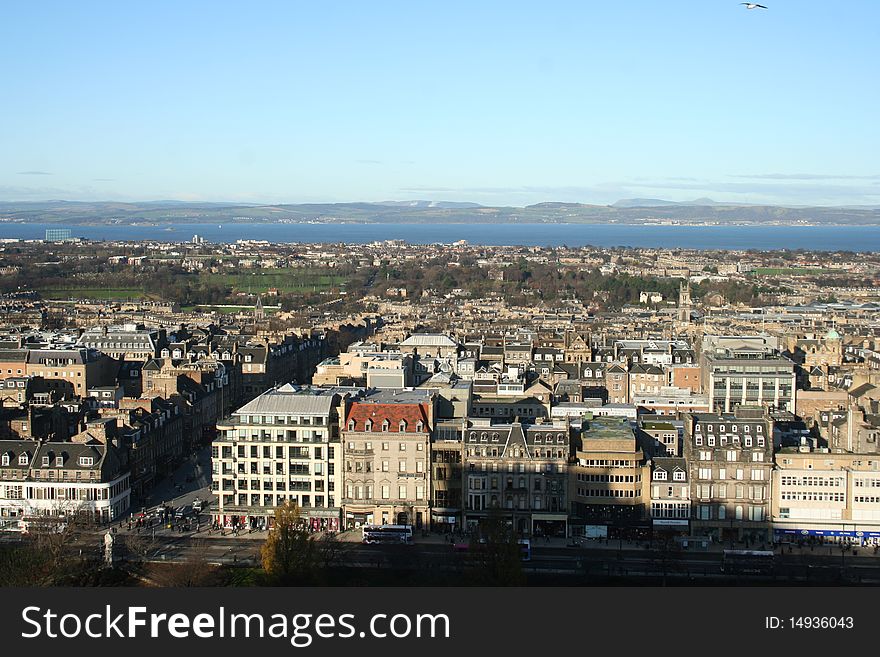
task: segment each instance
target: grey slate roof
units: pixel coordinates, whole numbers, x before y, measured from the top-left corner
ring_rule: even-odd
[[[335,394],[321,394],[313,390],[300,390],[289,384],[268,390],[236,411],[237,415],[271,415],[288,414],[328,416],[334,403]]]

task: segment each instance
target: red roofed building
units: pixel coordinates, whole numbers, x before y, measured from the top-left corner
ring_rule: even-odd
[[[355,402],[351,406],[346,417],[346,430],[353,432],[369,432],[373,431],[393,433],[430,433],[429,415],[431,411],[431,405],[427,403],[363,403]]]
[[[380,395],[377,401],[364,400],[350,403],[346,413],[342,433],[343,455],[343,501],[346,526],[353,527],[365,524],[411,524],[418,528],[428,525],[430,504],[430,445],[434,419],[435,396],[426,396],[420,393],[403,392],[397,400],[394,393]]]

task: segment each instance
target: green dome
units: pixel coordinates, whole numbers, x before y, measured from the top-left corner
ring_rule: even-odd
[[[830,329],[832,330],[829,330],[825,337],[830,340],[837,340],[841,338],[840,334],[834,329]]]

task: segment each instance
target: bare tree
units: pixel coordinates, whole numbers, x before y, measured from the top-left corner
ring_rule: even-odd
[[[197,540],[190,543],[184,560],[179,562],[160,563],[152,562],[146,567],[146,577],[158,586],[169,587],[190,587],[209,586],[216,583],[218,569],[209,563],[207,556],[207,544],[203,541]]]

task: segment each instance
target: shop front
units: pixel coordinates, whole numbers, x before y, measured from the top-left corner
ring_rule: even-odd
[[[775,542],[791,542],[805,544],[826,544],[831,543],[838,544],[842,543],[865,546],[871,545],[873,546],[880,545],[880,528],[876,527],[870,529],[851,525],[837,526],[841,528],[821,527],[806,528],[800,527],[774,527],[773,533]]]
[[[459,517],[455,514],[455,510],[445,509],[432,509],[431,514],[431,527],[433,531],[448,533],[454,532],[459,526]]]
[[[688,536],[690,533],[690,524],[688,519],[653,518],[652,521],[653,534],[654,538],[661,539]]]
[[[533,537],[541,537],[550,538],[555,537],[564,538],[568,536],[568,516],[564,513],[534,513],[532,516],[532,528],[531,532]]]

